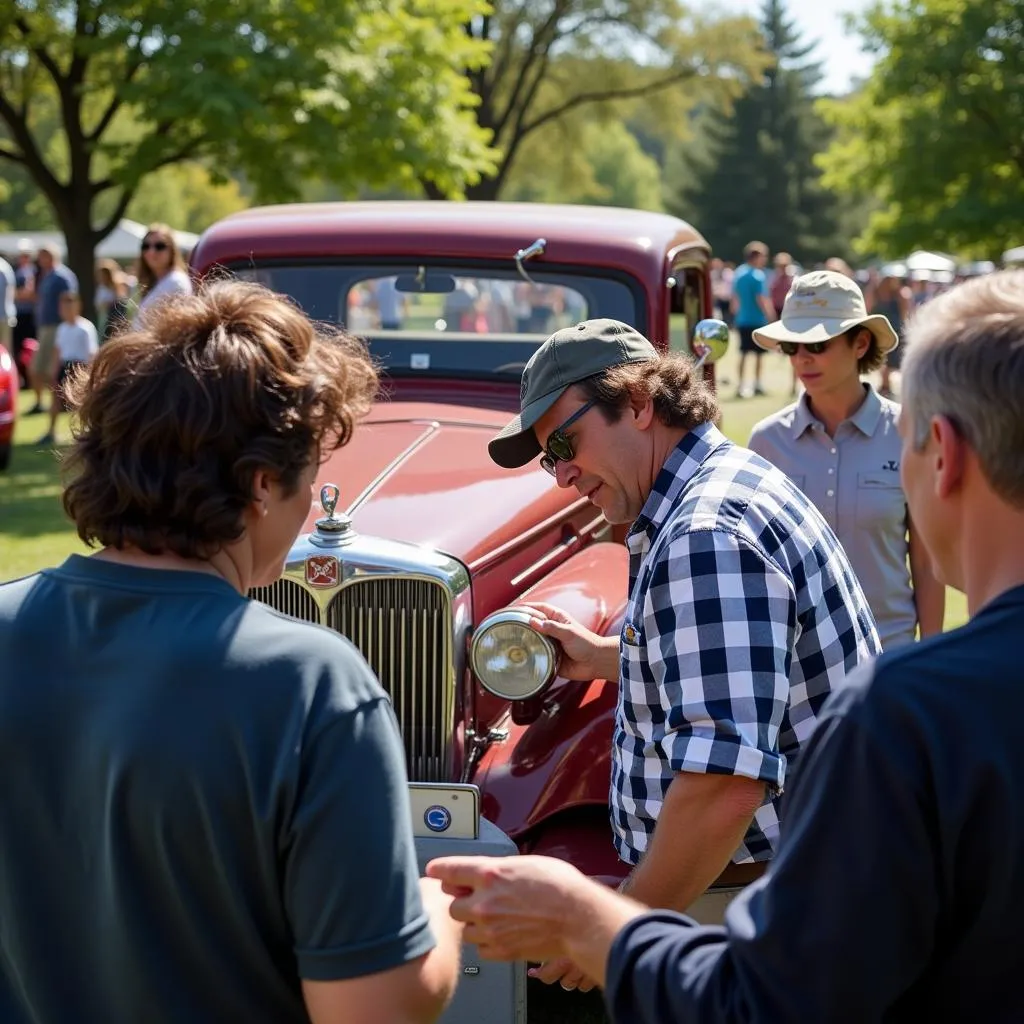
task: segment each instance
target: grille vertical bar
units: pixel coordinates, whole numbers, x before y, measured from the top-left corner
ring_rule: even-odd
[[[350,583],[334,598],[328,608],[325,624],[349,637],[360,650],[390,696],[402,733],[409,776],[414,781],[445,781],[449,778],[451,734],[454,710],[454,680],[452,674],[452,629],[447,591],[441,583],[411,578],[388,577],[371,577]]]
[[[318,606],[309,592],[296,582],[288,579],[280,579],[269,586],[255,587],[250,590],[249,597],[266,604],[285,614],[300,620],[319,624],[321,620]]]

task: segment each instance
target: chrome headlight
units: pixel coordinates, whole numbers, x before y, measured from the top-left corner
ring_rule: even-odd
[[[505,609],[486,618],[475,632],[472,641],[470,655],[472,668],[484,688],[494,695],[509,701],[525,700],[543,691],[549,685],[557,673],[559,653],[554,643],[529,625],[529,613],[515,609]]]

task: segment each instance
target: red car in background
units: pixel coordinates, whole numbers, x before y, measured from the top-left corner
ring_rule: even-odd
[[[0,345],[0,471],[6,469],[9,464],[12,450],[19,391],[19,375],[13,358],[4,347]]]

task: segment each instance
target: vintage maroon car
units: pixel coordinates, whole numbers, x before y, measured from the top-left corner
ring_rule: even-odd
[[[13,445],[13,437],[17,415],[17,407],[19,391],[19,380],[18,371],[13,358],[4,346],[0,343],[0,471],[6,469],[10,461]]]
[[[290,557],[284,577],[255,595],[287,613],[343,632],[361,649],[390,694],[402,729],[411,780],[473,783],[480,788],[482,814],[515,840],[520,850],[564,857],[592,875],[614,883],[626,873],[612,846],[608,817],[609,759],[616,681],[569,682],[557,677],[557,650],[522,622],[514,607],[525,597],[560,605],[600,634],[619,630],[627,592],[627,551],[598,510],[573,490],[561,490],[537,463],[511,473],[492,464],[485,445],[518,409],[521,368],[545,337],[559,326],[599,315],[630,322],[660,346],[690,348],[693,326],[711,312],[707,242],[691,226],[670,216],[618,209],[509,203],[367,202],[269,207],[235,214],[207,230],[191,256],[199,274],[229,272],[291,295],[312,318],[342,324],[365,338],[382,365],[386,393],[350,444],[324,464],[319,479],[325,489]]]

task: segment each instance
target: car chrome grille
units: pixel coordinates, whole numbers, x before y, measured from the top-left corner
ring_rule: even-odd
[[[347,636],[360,650],[390,696],[402,733],[409,778],[415,781],[445,781],[450,778],[454,691],[451,611],[447,589],[437,581],[405,577],[371,577],[351,581],[332,599],[322,619],[316,600],[299,583],[285,578],[267,587],[254,588],[250,596],[298,619],[321,623]]]
[[[409,777],[417,781],[440,781],[449,778],[449,757],[452,722],[451,645],[452,634],[446,589],[437,582],[405,578],[380,577],[361,580],[344,588],[332,601],[327,611],[327,624],[348,637],[358,647],[390,695],[403,734]]]
[[[317,605],[311,594],[299,584],[291,580],[282,579],[269,586],[252,588],[249,594],[250,598],[264,603],[289,616],[304,621],[320,623],[320,613]]]

